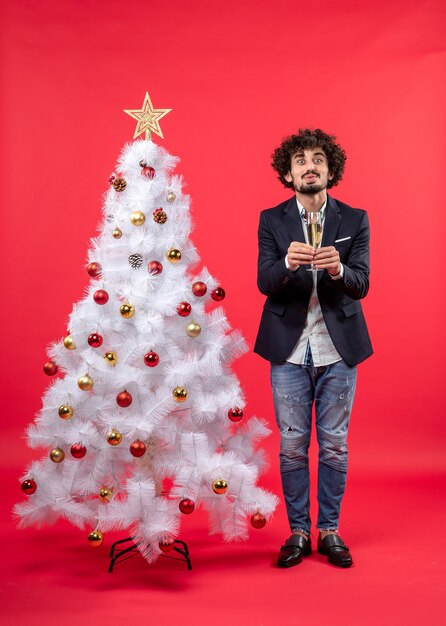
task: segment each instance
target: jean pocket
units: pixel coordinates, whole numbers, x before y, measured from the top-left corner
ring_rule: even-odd
[[[274,402],[276,402],[289,407],[306,407],[312,404],[313,399],[306,389],[301,391],[294,389],[291,390],[280,385],[273,385],[273,394]]]
[[[354,368],[351,372],[345,371],[339,372],[328,380],[320,390],[316,399],[316,403],[328,406],[336,406],[340,405],[351,406],[354,398],[356,383],[356,370]]]

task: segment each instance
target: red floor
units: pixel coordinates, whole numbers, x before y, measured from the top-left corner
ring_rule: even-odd
[[[219,539],[208,537],[206,514],[197,512],[183,524],[182,537],[189,545],[194,569],[189,572],[182,563],[161,559],[150,567],[139,555],[117,566],[114,574],[108,574],[108,547],[118,536],[107,536],[107,544],[96,550],[89,547],[82,532],[65,523],[40,530],[17,531],[9,516],[13,503],[21,497],[16,479],[22,470],[17,467],[2,471],[4,489],[2,522],[1,603],[1,623],[12,626],[85,626],[102,622],[110,626],[117,624],[184,625],[212,624],[216,626],[335,625],[388,626],[435,625],[444,623],[443,595],[445,580],[443,531],[446,507],[444,498],[446,477],[438,475],[420,476],[354,476],[350,480],[344,505],[342,530],[356,562],[350,570],[340,570],[328,565],[317,552],[293,569],[280,570],[274,566],[274,558],[287,529],[282,504],[272,523],[261,531],[253,531],[249,542],[241,544],[223,544]]]

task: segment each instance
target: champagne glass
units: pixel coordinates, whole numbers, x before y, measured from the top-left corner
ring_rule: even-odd
[[[322,226],[321,211],[311,211],[307,213],[306,219],[307,223],[308,241],[311,246],[316,249],[320,247],[322,236]],[[323,271],[319,268],[318,268],[313,264],[311,264],[310,270]]]

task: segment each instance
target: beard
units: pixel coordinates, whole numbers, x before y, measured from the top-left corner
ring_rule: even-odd
[[[323,182],[317,181],[311,184],[306,183],[299,178],[299,179],[293,177],[292,180],[294,191],[307,195],[314,195],[319,193],[327,188],[328,181]],[[316,175],[320,177],[317,172],[308,172]]]
[[[313,195],[319,193],[328,187],[327,185],[315,183],[311,184],[312,185],[303,183],[300,185],[293,183],[294,190],[302,194],[309,195]]]

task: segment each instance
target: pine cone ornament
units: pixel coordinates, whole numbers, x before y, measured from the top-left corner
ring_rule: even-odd
[[[117,192],[122,192],[126,187],[127,183],[125,179],[123,178],[118,177],[113,180],[112,184],[114,188]]]
[[[143,263],[143,259],[142,255],[138,254],[133,254],[128,257],[129,264],[130,264],[132,268],[137,269],[141,267]]]
[[[157,208],[153,213],[153,218],[156,223],[163,224],[167,221],[167,215],[163,210],[162,208]]]

